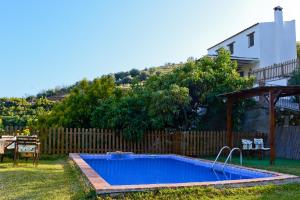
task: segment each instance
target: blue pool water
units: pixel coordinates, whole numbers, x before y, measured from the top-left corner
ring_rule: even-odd
[[[116,154],[108,155],[101,154],[95,155],[91,155],[81,154],[82,159],[88,164],[107,182],[111,185],[126,185],[149,184],[184,183],[191,182],[201,182],[214,181],[229,180],[246,179],[268,177],[273,175],[265,173],[230,166],[225,169],[223,173],[222,170],[211,170],[211,163],[207,162],[174,155],[154,155],[132,154],[120,155]],[[217,169],[221,167],[217,165]]]

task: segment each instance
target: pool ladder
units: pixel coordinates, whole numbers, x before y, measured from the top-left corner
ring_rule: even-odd
[[[242,165],[242,151],[240,150],[241,149],[236,147],[231,149],[231,148],[227,146],[223,146],[219,152],[216,158],[211,167],[214,171],[214,167],[221,154],[224,151],[222,150],[229,149],[230,151],[230,152],[225,161],[222,168],[222,171],[224,171],[224,169],[226,166],[229,160],[230,160],[230,163],[232,158],[232,153],[237,150],[240,152],[240,165]]]

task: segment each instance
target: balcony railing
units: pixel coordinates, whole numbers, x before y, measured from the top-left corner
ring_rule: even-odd
[[[265,81],[272,80],[276,80],[286,78],[291,76],[294,71],[299,69],[299,60],[295,59],[293,60],[287,61],[282,63],[276,64],[266,67],[258,69],[253,70],[250,74],[252,76],[256,77],[256,82],[259,83],[264,83]]]

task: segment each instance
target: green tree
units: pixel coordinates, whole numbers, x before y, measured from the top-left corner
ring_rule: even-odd
[[[300,71],[299,70],[295,70],[297,71],[294,71],[291,77],[288,81],[288,85],[300,85]]]
[[[133,78],[129,75],[125,77],[121,80],[120,84],[121,83],[124,84],[131,84],[133,80]]]
[[[141,81],[145,81],[149,76],[149,75],[146,71],[142,71],[139,76],[139,80]]]
[[[129,74],[133,77],[135,77],[139,75],[140,73],[141,72],[137,69],[131,69],[129,72]]]
[[[145,96],[142,87],[137,85],[133,85],[131,89],[127,92],[121,96],[114,95],[100,103],[93,113],[92,120],[92,126],[100,128],[111,128],[118,129],[122,130],[125,136],[129,139],[137,140],[140,139],[143,133],[148,127],[148,118],[146,110],[146,105]]]
[[[117,81],[124,79],[123,78],[129,75],[129,73],[127,72],[119,72],[114,74],[116,82]]]
[[[115,128],[122,129],[129,138],[140,138],[143,131],[148,128],[159,129],[167,128],[174,129],[180,129],[203,128],[207,129],[224,128],[225,122],[225,106],[223,101],[217,97],[218,94],[235,90],[251,87],[253,83],[253,78],[241,78],[236,71],[237,67],[236,63],[230,60],[230,54],[225,50],[220,50],[218,57],[214,58],[204,57],[199,60],[191,60],[182,66],[168,73],[159,75],[153,75],[142,84],[135,83],[127,93],[120,98],[112,97],[100,103],[93,114],[93,126],[104,128]],[[237,125],[240,121],[241,117],[241,108],[246,105],[242,102],[235,110],[235,120]],[[198,110],[203,106],[209,107],[205,116],[198,116]]]
[[[160,76],[152,76],[146,81],[145,85],[155,90],[161,90],[169,87],[169,85],[175,84],[179,86],[188,88],[189,94],[191,100],[189,106],[186,107],[185,111],[187,118],[186,122],[180,124],[185,124],[184,128],[189,129],[187,128],[195,127],[209,129],[216,128],[223,129],[225,124],[225,106],[223,101],[217,97],[218,94],[246,88],[252,87],[254,79],[252,78],[241,78],[237,72],[237,63],[230,61],[230,53],[224,49],[221,49],[217,58],[205,57],[195,61],[191,60],[183,65],[184,66],[175,69],[171,72]],[[207,114],[199,117],[198,112],[203,106],[207,107]],[[237,122],[239,122],[241,117],[240,115],[236,115]],[[235,109],[237,113],[241,109]],[[180,114],[184,116],[184,113]]]
[[[3,128],[3,122],[1,116],[0,119],[0,129]]]
[[[292,75],[288,81],[288,85],[300,85],[300,72],[299,70],[295,70]],[[299,98],[298,96],[294,96],[293,98],[295,102],[299,102]]]
[[[38,116],[42,113],[49,112],[52,108],[55,103],[45,98],[40,98],[36,99],[36,98],[27,100],[23,98],[0,98],[0,117],[2,120],[2,125],[5,126],[32,126],[37,123],[38,119]]]
[[[190,102],[189,89],[185,87],[181,87],[175,84],[171,84],[169,88],[162,90],[152,91],[149,96],[150,101],[149,103],[148,112],[149,120],[151,127],[160,129],[165,128],[178,128],[183,127],[186,123],[187,119],[187,115],[186,110]]]
[[[109,97],[115,92],[115,86],[114,79],[110,76],[105,76],[95,79],[90,83],[86,80],[82,80],[71,92],[63,101],[55,106],[52,111],[49,115],[43,115],[40,117],[44,120],[40,120],[44,123],[46,121],[45,125],[50,126],[76,127],[88,128],[91,127],[91,116],[100,101]]]

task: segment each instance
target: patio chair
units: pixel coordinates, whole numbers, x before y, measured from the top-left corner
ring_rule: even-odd
[[[264,143],[262,138],[254,138],[255,149],[258,150],[269,151],[270,149],[271,148],[266,148],[264,147]]]
[[[3,162],[4,156],[7,150],[15,149],[14,148],[14,142],[16,139],[16,137],[15,136],[11,136],[5,135],[1,137],[0,142],[0,148],[1,162]]]
[[[15,149],[14,160],[15,165],[16,165],[19,158],[20,154],[23,154],[26,158],[31,157],[33,158],[33,164],[35,165],[39,164],[38,163],[40,152],[40,145],[39,140],[37,136],[18,136],[16,141],[15,144]]]
[[[249,156],[251,153],[253,149],[252,144],[254,143],[250,140],[246,139],[242,139],[242,151],[244,155]]]
[[[270,150],[270,148],[268,148],[264,147],[264,143],[262,138],[254,138],[255,149],[258,153],[259,154],[260,154],[261,159],[263,159],[265,152]]]
[[[251,140],[243,139],[242,140],[242,150],[252,150],[252,146],[253,142]]]

